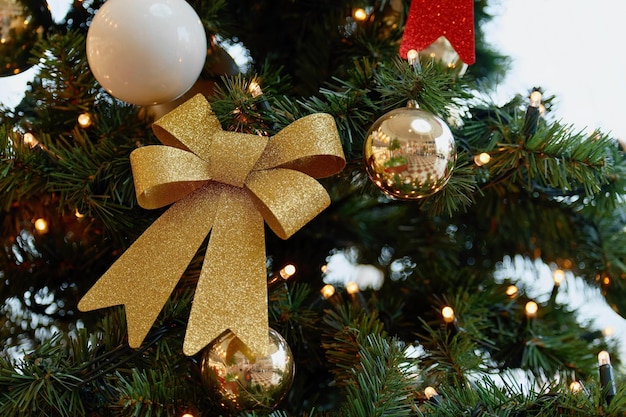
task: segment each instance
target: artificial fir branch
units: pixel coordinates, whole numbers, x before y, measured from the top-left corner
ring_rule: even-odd
[[[414,381],[411,377],[411,369],[414,365],[411,360],[407,358],[407,349],[400,346],[400,341],[393,339],[387,339],[377,334],[370,334],[359,342],[358,356],[359,360],[359,366],[354,367],[344,389],[346,401],[338,414],[345,417],[360,416],[381,416],[397,417],[410,415],[414,407]]]

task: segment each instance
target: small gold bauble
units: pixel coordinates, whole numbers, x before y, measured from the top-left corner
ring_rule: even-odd
[[[407,200],[416,200],[436,193],[448,182],[456,162],[456,145],[450,128],[438,117],[417,107],[416,103],[412,102],[405,108],[393,110],[379,118],[371,127],[365,140],[364,153],[365,165],[368,175],[375,185],[390,197]]]
[[[262,411],[271,411],[280,403],[292,385],[295,372],[294,359],[291,351],[285,339],[277,332],[269,328],[269,355],[262,357],[257,357],[230,331],[224,333],[209,345],[203,354],[202,367],[202,378],[209,394],[209,398],[226,411],[232,413],[257,410]]]

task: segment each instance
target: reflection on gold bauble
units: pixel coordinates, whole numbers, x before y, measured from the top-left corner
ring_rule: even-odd
[[[29,7],[25,6],[21,0],[0,0],[0,76],[7,76],[17,74],[27,69],[32,65],[28,63],[32,48],[37,41],[42,38],[52,24],[52,19],[46,1],[29,2]]]
[[[449,181],[456,162],[456,147],[453,135],[445,122],[431,113],[418,108],[416,103],[412,102],[405,108],[393,110],[382,116],[372,125],[365,140],[364,153],[365,165],[368,175],[375,185],[390,197],[407,200],[419,199],[436,193]]]
[[[287,393],[292,384],[295,372],[294,360],[291,350],[282,336],[273,329],[269,329],[269,356],[260,357],[256,356],[230,331],[226,332],[210,344],[204,352],[202,362],[202,378],[211,400],[227,412],[232,413],[244,411],[271,411],[277,406]]]

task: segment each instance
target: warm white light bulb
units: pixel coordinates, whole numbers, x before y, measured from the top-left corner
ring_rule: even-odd
[[[487,153],[484,152],[479,154],[474,157],[474,161],[477,166],[482,166],[490,162],[491,156]]]
[[[435,388],[429,386],[425,388],[424,392],[427,398],[430,399],[439,395]]]
[[[83,113],[78,116],[77,120],[79,125],[83,128],[87,128],[91,126],[92,122],[91,116],[87,113]]]
[[[409,64],[411,65],[415,65],[417,62],[419,57],[419,53],[417,50],[413,49],[412,49],[407,52],[407,59]]]
[[[346,291],[350,294],[355,294],[359,292],[359,287],[357,283],[352,281],[353,282],[348,282],[346,285]]]
[[[251,94],[253,97],[257,97],[264,93],[263,92],[258,82],[254,81],[251,81],[249,85],[248,90]]]
[[[31,148],[35,147],[38,143],[37,139],[36,138],[32,133],[28,132],[24,134],[23,139],[24,143]]]
[[[560,269],[556,269],[553,274],[553,278],[555,285],[559,286],[565,279],[565,275],[564,271]]]
[[[324,299],[326,299],[326,300],[333,296],[335,293],[335,288],[331,284],[327,284],[320,291]]]
[[[538,307],[537,303],[533,301],[526,302],[525,309],[527,316],[532,317],[534,317],[536,314],[538,310]]]
[[[353,18],[357,21],[364,21],[368,18],[366,10],[362,8],[356,8],[353,13]]]
[[[602,333],[604,337],[610,337],[614,335],[615,331],[614,327],[610,326],[608,326],[602,330]]]
[[[573,393],[579,392],[582,390],[582,386],[580,382],[578,381],[573,381],[570,385],[569,387],[570,391],[575,392]]]
[[[444,306],[446,307],[443,307],[441,312],[443,318],[446,323],[450,323],[454,321],[455,317],[455,313],[453,309],[448,306]]]
[[[42,218],[38,218],[34,223],[35,229],[40,233],[44,234],[48,232],[48,223],[46,219]]]
[[[610,356],[608,352],[606,351],[601,351],[598,355],[598,362],[600,366],[607,365],[611,365]]]
[[[291,264],[289,264],[282,268],[279,272],[280,276],[285,280],[289,278],[295,274],[296,270],[295,266]]]
[[[508,286],[505,292],[509,297],[515,297],[518,293],[518,289],[515,285],[512,285]]]
[[[529,105],[532,107],[539,108],[541,104],[542,96],[541,92],[537,91],[533,91],[530,96],[530,101]]]

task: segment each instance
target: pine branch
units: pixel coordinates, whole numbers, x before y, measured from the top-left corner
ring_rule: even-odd
[[[414,382],[410,377],[411,362],[407,357],[406,349],[401,348],[398,340],[392,339],[388,340],[378,334],[370,334],[359,343],[359,366],[352,368],[351,376],[344,389],[347,400],[340,410],[339,415],[348,417],[357,416],[409,416],[413,409],[413,388]]]

